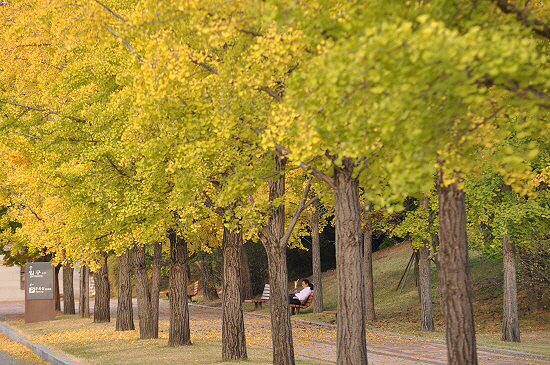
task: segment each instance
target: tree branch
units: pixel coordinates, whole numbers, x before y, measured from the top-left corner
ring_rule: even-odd
[[[468,133],[472,132],[476,130],[482,125],[486,123],[488,121],[496,116],[504,107],[505,106],[501,106],[501,107],[497,109],[489,116],[485,118],[467,131]]]
[[[142,58],[133,48],[125,39],[121,37],[116,33],[107,25],[105,25],[106,29],[114,36],[122,41],[122,42],[136,57],[140,62],[144,62]]]
[[[205,198],[205,204],[208,208],[212,209],[215,213],[222,217],[223,217],[225,213],[225,209],[224,209],[220,207],[216,207],[216,206],[212,200],[207,194],[206,191],[203,191],[203,195]]]
[[[273,98],[279,102],[282,102],[283,100],[281,96],[277,93],[268,87],[264,86],[260,86],[259,89],[260,91],[264,91],[265,92]]]
[[[204,68],[210,72],[214,74],[218,75],[218,70],[207,64],[203,62],[199,62],[195,60],[191,59],[189,60],[194,64],[195,64]]]
[[[322,181],[326,182],[330,186],[328,187],[334,188],[334,179],[327,174],[312,167],[306,162],[301,162],[299,166],[304,170],[309,173],[310,173],[317,178]],[[283,155],[291,154],[291,151],[280,145],[276,143],[275,146],[277,152]]]
[[[125,19],[121,16],[105,5],[99,1],[97,0],[95,0],[95,2],[102,6],[102,7],[114,16],[119,19],[125,22],[126,22],[126,19]]]
[[[33,210],[30,206],[23,203],[23,205],[22,203],[23,208],[28,208],[31,213],[40,221],[44,221],[45,220],[40,217],[39,217],[37,213],[33,211]]]
[[[439,251],[437,251],[427,257],[427,260],[434,260],[437,255]]]
[[[60,116],[63,116],[60,112],[55,111],[23,104],[12,102],[5,100],[0,100],[1,103],[4,103],[32,110],[43,112]],[[64,116],[65,117],[71,120],[82,123],[86,123],[87,121],[80,118],[75,117],[71,116]]]
[[[333,178],[327,174],[321,171],[314,168],[303,162],[299,164],[301,168],[310,173],[317,178],[322,181],[326,182],[329,186],[330,188],[334,189],[335,186]]]
[[[509,14],[515,14],[518,21],[522,23],[526,27],[530,28],[537,34],[550,40],[550,27],[545,23],[537,19],[529,19],[529,11],[521,10],[514,5],[510,3],[506,0],[493,0],[502,12]]]
[[[281,241],[286,243],[290,238],[291,234],[295,227],[302,212],[309,206],[315,202],[319,198],[316,196],[311,199],[306,203],[305,202],[309,193],[311,186],[311,178],[309,178],[303,193],[300,203],[295,212],[289,225],[281,238]]]
[[[260,33],[254,31],[242,29],[237,30],[243,33],[251,35],[257,37],[263,37],[264,35]]]
[[[46,112],[50,114],[59,115],[61,113],[46,109],[45,109],[38,107],[31,106],[23,104],[12,102],[5,100],[0,100],[1,103],[4,103],[9,104],[15,106],[22,107],[28,109],[42,112]]]
[[[117,166],[115,164],[109,156],[106,156],[106,158],[109,163],[114,170],[118,172],[121,176],[126,177],[135,181],[140,182],[142,181],[137,179],[136,179],[123,171]]]
[[[292,68],[285,72],[285,74],[289,74],[291,73],[299,67],[299,63],[297,62],[295,66],[292,67]]]
[[[32,135],[17,131],[14,131],[14,133],[22,135],[28,137],[40,140],[42,140],[42,138],[37,136]]]
[[[488,88],[492,86],[498,86],[502,87],[506,90],[514,92],[520,94],[520,96],[524,96],[530,93],[534,94],[537,98],[548,101],[550,102],[550,94],[540,90],[531,85],[526,87],[521,88],[516,80],[509,80],[507,85],[496,84],[493,79],[492,79],[487,76],[482,79],[475,82]],[[550,109],[550,104],[541,102],[537,105],[546,109]]]

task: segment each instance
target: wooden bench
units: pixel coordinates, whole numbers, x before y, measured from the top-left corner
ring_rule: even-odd
[[[260,299],[254,299],[246,300],[243,302],[250,303],[254,303],[255,305],[255,309],[259,308],[262,309],[262,304],[270,299],[270,284],[265,284],[264,289],[262,295]]]
[[[195,282],[193,288],[193,292],[188,292],[188,298],[191,302],[192,301],[192,297],[196,296],[198,293],[200,285],[200,280],[199,280]],[[166,295],[169,300],[169,291],[161,291],[160,294],[166,294]]]
[[[296,304],[290,304],[290,306],[292,309],[292,315],[297,314],[299,314],[299,310],[305,308],[309,307],[312,303],[314,298],[314,292],[312,291],[304,305]]]
[[[198,294],[200,284],[200,280],[199,280],[194,283],[193,292],[189,293],[188,291],[188,298],[191,302],[193,301],[192,298]]]

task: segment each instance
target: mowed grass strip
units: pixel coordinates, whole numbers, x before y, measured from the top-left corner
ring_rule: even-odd
[[[202,334],[192,333],[192,346],[168,347],[168,327],[167,322],[161,322],[159,326],[159,339],[153,339],[143,340],[139,339],[139,331],[115,331],[115,323],[93,323],[93,319],[83,318],[73,315],[62,315],[51,321],[26,324],[22,321],[12,321],[8,323],[23,335],[34,342],[42,344],[61,354],[83,365],[103,365],[120,364],[153,365],[174,363],[191,364],[232,364],[236,362],[222,361],[221,356],[221,335],[213,332]],[[248,357],[247,364],[272,364],[272,354],[271,350],[254,347],[247,347]],[[311,365],[319,363],[297,358],[295,363],[303,365]]]

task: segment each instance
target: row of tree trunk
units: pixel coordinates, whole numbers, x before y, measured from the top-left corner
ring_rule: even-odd
[[[338,364],[366,363],[365,320],[375,320],[372,286],[372,228],[369,219],[361,227],[358,180],[353,176],[353,167],[335,167],[333,185],[335,189],[336,233],[339,289],[343,292],[338,298]],[[446,328],[449,364],[477,364],[465,222],[464,193],[454,184],[444,186],[439,183],[440,223],[439,277]],[[270,280],[272,286],[271,313],[274,353],[274,364],[294,364],[290,317],[287,300],[286,246],[290,227],[284,228],[284,205],[273,208],[273,213],[261,236],[268,255]],[[223,296],[222,359],[247,359],[241,303],[246,289],[241,268],[243,250],[242,234],[225,228],[224,232],[223,253]],[[170,281],[170,346],[190,344],[189,315],[187,304],[187,249],[185,241],[173,231],[169,233],[171,258]],[[133,249],[133,265],[135,270],[141,338],[157,338],[160,271],[162,248],[158,243],[154,248],[152,281],[149,285],[145,263],[145,248],[136,244]],[[134,328],[131,298],[131,262],[129,249],[119,259],[119,303],[117,317],[117,330],[129,330]],[[419,294],[422,306],[422,330],[434,331],[429,258],[430,242],[426,241],[419,251]],[[110,321],[109,298],[109,283],[107,275],[107,253],[101,253],[105,265],[95,273],[96,291],[96,311],[94,322]],[[314,280],[316,288],[315,312],[322,311],[322,282],[320,276],[318,225],[321,206],[318,200],[311,200],[315,207],[311,220],[312,229]],[[517,301],[517,290],[515,286],[515,250],[506,236],[503,241],[505,277],[505,303]],[[507,312],[506,304],[503,319],[503,339],[519,340],[519,328],[517,324],[517,312]],[[284,194],[284,174],[270,182],[270,199],[274,201]],[[284,158],[277,161],[279,172],[284,170]],[[70,281],[71,270],[67,270],[67,280]],[[423,200],[422,205],[427,207],[427,200]],[[367,204],[366,213],[371,208]]]

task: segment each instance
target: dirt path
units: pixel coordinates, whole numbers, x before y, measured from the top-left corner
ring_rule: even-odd
[[[416,364],[446,364],[446,347],[443,342],[397,335],[379,332],[367,331],[367,344],[369,364],[377,365],[386,364],[399,364],[403,365]],[[295,355],[328,363],[336,363],[336,325],[310,322],[293,318],[292,321]],[[190,325],[193,335],[221,340],[221,309],[208,307],[190,303]],[[550,357],[537,357],[510,351],[482,348],[478,348],[478,364],[495,365],[513,364],[518,365],[550,365]],[[271,330],[270,317],[266,315],[245,312],[245,318],[246,340],[248,345],[271,349]],[[0,320],[5,320],[22,317],[24,310],[24,302],[0,302]],[[160,320],[162,324],[168,325],[169,317],[169,303],[165,301],[160,301]],[[111,307],[114,319],[116,312],[117,300],[111,300]],[[137,304],[134,299],[135,318],[137,319]]]

